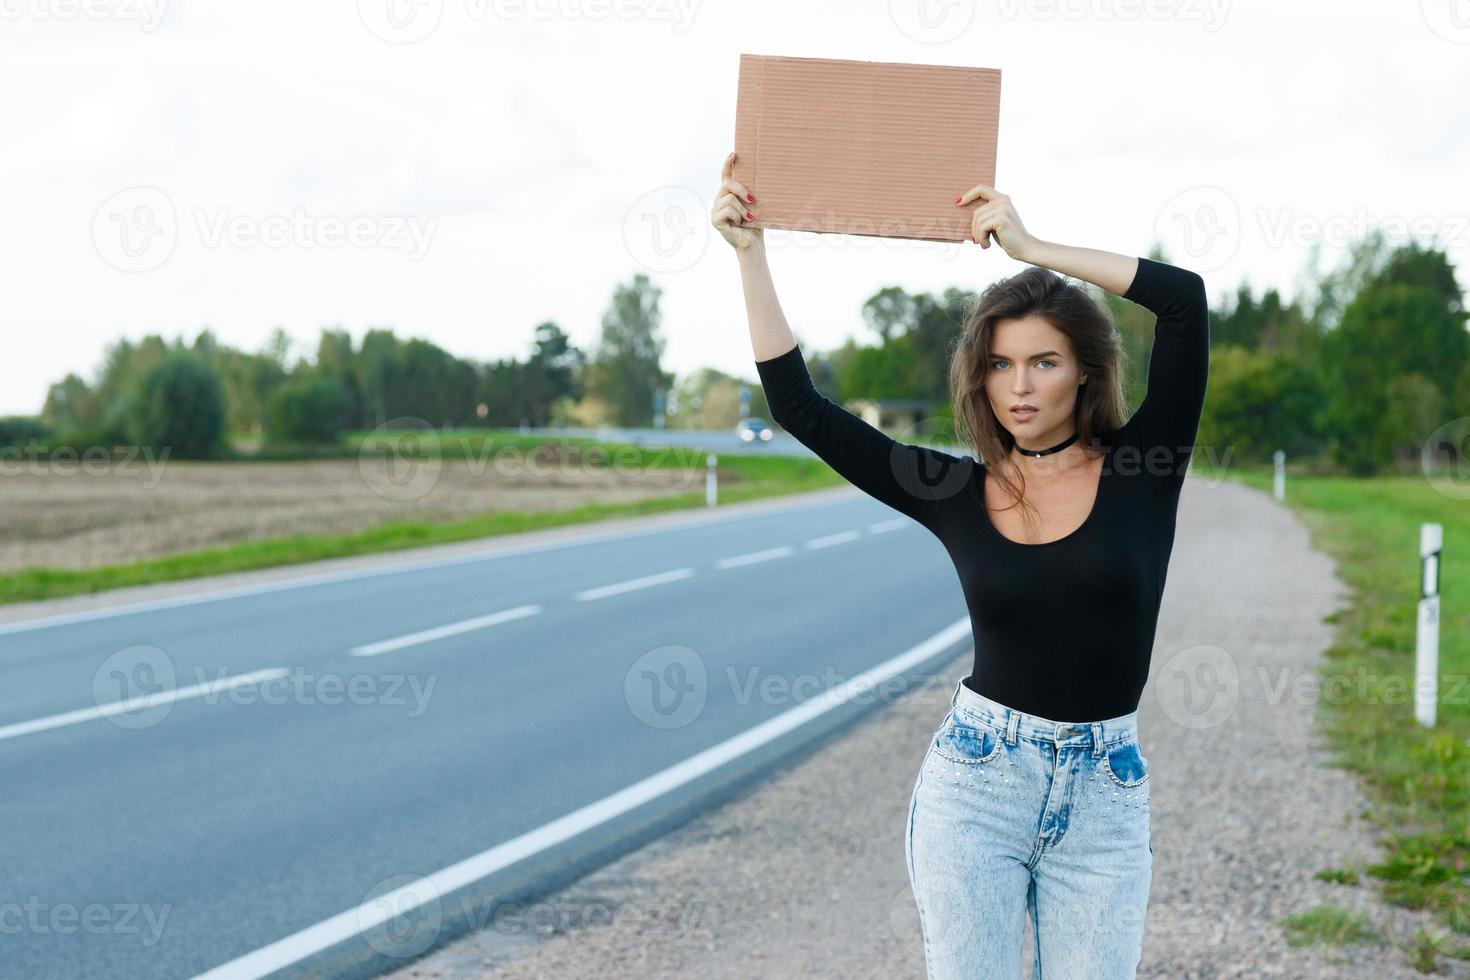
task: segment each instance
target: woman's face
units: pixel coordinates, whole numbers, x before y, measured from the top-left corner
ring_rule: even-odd
[[[998,320],[993,329],[985,379],[986,393],[995,416],[1022,447],[1030,449],[1046,448],[1064,440],[1075,431],[1073,418],[1079,385],[1088,380],[1075,359],[1069,338],[1044,318],[1036,315]],[[1018,404],[1031,405],[1036,411],[1020,415],[1011,409]]]

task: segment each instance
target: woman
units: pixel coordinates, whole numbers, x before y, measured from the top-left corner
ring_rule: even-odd
[[[817,393],[781,310],[766,261],[762,232],[743,225],[760,207],[759,198],[732,177],[733,153],[726,159],[711,221],[738,254],[756,364],[774,419],[861,490],[919,522],[943,542],[960,576],[975,638],[973,670],[958,685],[916,777],[906,834],[907,857],[930,978],[1020,977],[1025,918],[1029,915],[1035,937],[1033,976],[1109,980],[1136,975],[1152,868],[1147,758],[1141,753],[1136,723],[1174,536],[1177,506],[1201,413],[1207,380],[1209,336],[1205,287],[1200,275],[1162,262],[1042,241],[1027,233],[1009,197],[983,184],[959,195],[956,205],[984,202],[972,212],[973,239],[987,249],[992,235],[1009,256],[1031,267],[986,288],[966,318],[947,372],[961,434],[978,450],[974,459],[898,442]],[[1109,313],[1068,276],[1087,281],[1149,309],[1157,318],[1145,400],[1126,421],[1119,345]]]

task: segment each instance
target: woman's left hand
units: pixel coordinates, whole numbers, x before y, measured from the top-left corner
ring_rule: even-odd
[[[1019,261],[1025,261],[1024,257],[1037,240],[1025,229],[1009,197],[989,185],[978,184],[966,192],[956,201],[957,205],[964,206],[978,199],[985,202],[973,211],[971,224],[972,238],[984,248],[989,248],[991,234],[1010,257]]]

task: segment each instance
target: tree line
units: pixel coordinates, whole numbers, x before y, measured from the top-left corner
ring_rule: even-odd
[[[712,369],[696,372],[678,384],[662,369],[661,290],[641,273],[615,289],[592,352],[580,351],[554,321],[536,325],[528,357],[483,363],[456,357],[424,339],[399,339],[391,329],[370,329],[358,345],[344,329],[323,329],[312,356],[289,361],[290,339],[278,328],[263,351],[249,353],[221,345],[207,328],[190,345],[156,336],[111,344],[92,382],[71,373],[50,388],[41,416],[0,419],[0,446],[35,439],[54,445],[167,445],[175,456],[205,458],[228,453],[230,437],[255,437],[266,444],[332,444],[344,430],[361,430],[407,418],[439,426],[652,425],[659,407],[669,428],[733,427],[743,410],[769,415],[760,386]],[[1316,250],[1293,301],[1242,282],[1211,314],[1211,372],[1198,445],[1228,448],[1234,461],[1268,462],[1277,448],[1293,457],[1320,456],[1353,473],[1367,474],[1415,459],[1430,433],[1453,418],[1470,416],[1470,346],[1464,297],[1445,251],[1413,242],[1394,246],[1376,232],[1353,244],[1339,267],[1318,274]],[[926,400],[935,409],[914,437],[953,438],[946,365],[975,294],[952,286],[936,296],[886,286],[863,303],[861,316],[879,342],[806,353],[814,383],[833,401],[894,398]],[[1154,317],[1136,305],[1097,289],[1116,319],[1127,355],[1128,386],[1134,406],[1143,398]]]

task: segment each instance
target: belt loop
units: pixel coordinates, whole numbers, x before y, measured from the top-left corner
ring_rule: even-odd
[[[956,684],[956,688],[952,694],[951,701],[952,707],[957,706],[960,694],[960,690],[963,685],[963,677]]]
[[[1094,722],[1091,725],[1094,743],[1093,752],[1094,758],[1100,757],[1104,752],[1103,741],[1104,735],[1102,723]]]
[[[1019,720],[1019,715],[1014,709],[1008,709],[1009,715],[1007,729],[1007,738],[1008,744],[1014,747],[1016,745]]]

